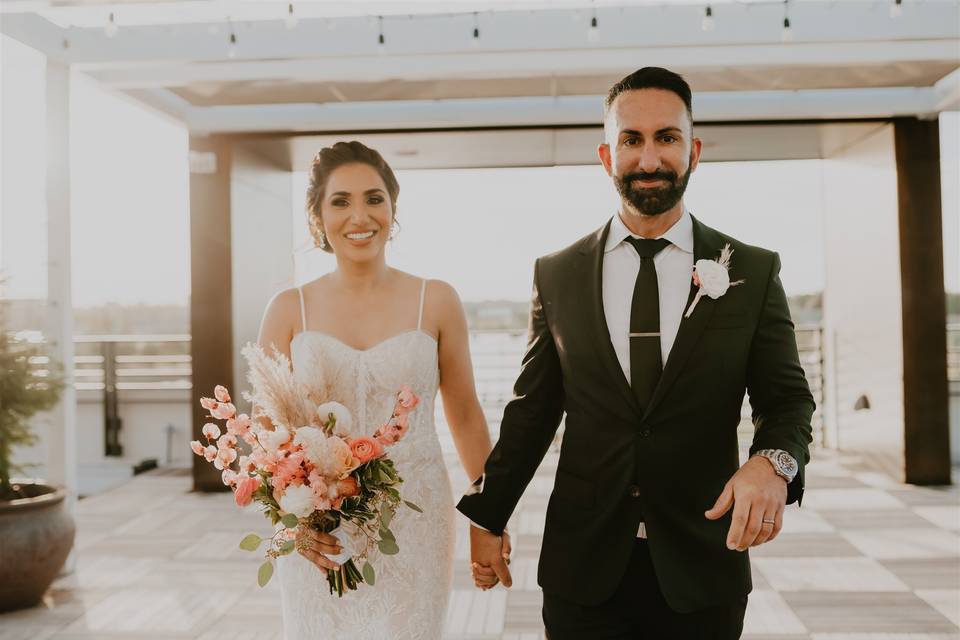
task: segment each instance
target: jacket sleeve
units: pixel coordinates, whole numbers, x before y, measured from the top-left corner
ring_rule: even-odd
[[[484,474],[474,482],[471,488],[458,504],[456,508],[473,522],[497,534],[501,533],[545,454],[559,425],[563,412],[564,394],[560,364],[555,344],[546,320],[540,285],[540,260],[535,264],[533,290],[529,319],[528,341],[519,376],[514,387],[514,396],[505,408],[500,428],[499,439],[485,463]]]
[[[785,294],[779,277],[780,259],[774,252],[767,283],[767,288],[757,327],[751,343],[747,371],[747,384],[755,432],[750,455],[761,449],[781,449],[787,451],[798,463],[799,471],[788,487],[787,504],[802,501],[804,482],[804,468],[809,459],[809,445],[812,440],[811,420],[815,405],[804,371],[800,364],[795,332]]]

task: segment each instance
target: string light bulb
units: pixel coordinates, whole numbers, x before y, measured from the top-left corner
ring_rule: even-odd
[[[789,17],[789,0],[784,0],[784,14],[783,25],[781,33],[781,42],[789,42],[793,41],[793,33]]]
[[[588,30],[588,40],[591,42],[595,42],[599,39],[599,35],[598,20],[595,14],[591,18],[590,26]]]
[[[378,51],[382,56],[386,51],[385,42],[385,38],[383,30],[383,20],[382,16],[378,16],[379,33],[378,40]]]
[[[235,32],[231,31],[229,36],[229,40],[227,54],[228,58],[232,59],[236,58],[237,54],[237,38]]]
[[[115,13],[111,12],[109,14],[107,23],[104,28],[105,35],[110,38],[116,37],[118,30],[118,26],[116,20]]]
[[[793,32],[791,26],[789,17],[785,17],[783,23],[783,27],[781,33],[781,40],[784,42],[789,42],[793,41]]]
[[[298,19],[295,13],[293,4],[289,2],[287,10],[287,14],[285,18],[285,25],[288,30],[292,30],[296,27],[298,23]]]
[[[479,26],[478,13],[474,11],[473,15],[474,19],[474,26],[472,35],[471,46],[475,48],[479,46],[480,34]]]
[[[894,0],[890,7],[890,18],[896,18],[902,16],[902,0]]]
[[[702,22],[702,30],[706,32],[712,31],[714,28],[714,22],[713,13],[711,5],[706,5],[704,16]]]

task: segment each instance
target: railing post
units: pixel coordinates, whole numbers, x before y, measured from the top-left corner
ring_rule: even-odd
[[[109,456],[122,456],[122,447],[119,439],[122,422],[119,416],[116,383],[115,343],[109,340],[102,342],[104,386],[104,430],[105,444],[104,455]]]

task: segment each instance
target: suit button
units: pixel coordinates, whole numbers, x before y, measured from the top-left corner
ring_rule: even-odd
[[[645,438],[650,436],[651,434],[651,429],[645,425],[644,425],[640,431],[640,435]]]
[[[630,485],[628,489],[629,495],[634,498],[638,498],[641,494],[641,490],[639,486],[635,485]]]

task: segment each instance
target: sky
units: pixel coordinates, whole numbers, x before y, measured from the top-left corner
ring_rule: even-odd
[[[189,207],[186,130],[178,123],[80,77],[72,95],[71,184],[74,306],[89,306],[107,303],[186,304],[189,292]],[[464,300],[528,300],[534,258],[564,247],[603,224],[616,210],[617,199],[610,180],[598,166],[510,169],[400,171],[401,194],[398,211],[402,229],[388,251],[388,261],[399,269],[452,282]],[[686,199],[689,209],[704,222],[746,242],[779,251],[783,262],[781,277],[788,294],[812,293],[823,287],[821,160],[702,164],[691,179]],[[46,259],[44,184],[43,56],[4,36],[0,36],[0,266],[7,279],[7,297],[42,297],[45,293]],[[943,181],[947,290],[960,291],[958,180]],[[952,113],[941,119],[943,175],[958,175],[958,113]],[[305,251],[307,234],[301,205],[307,175],[293,175],[296,241],[290,251]],[[313,276],[333,267],[333,258],[318,252],[308,260]]]

